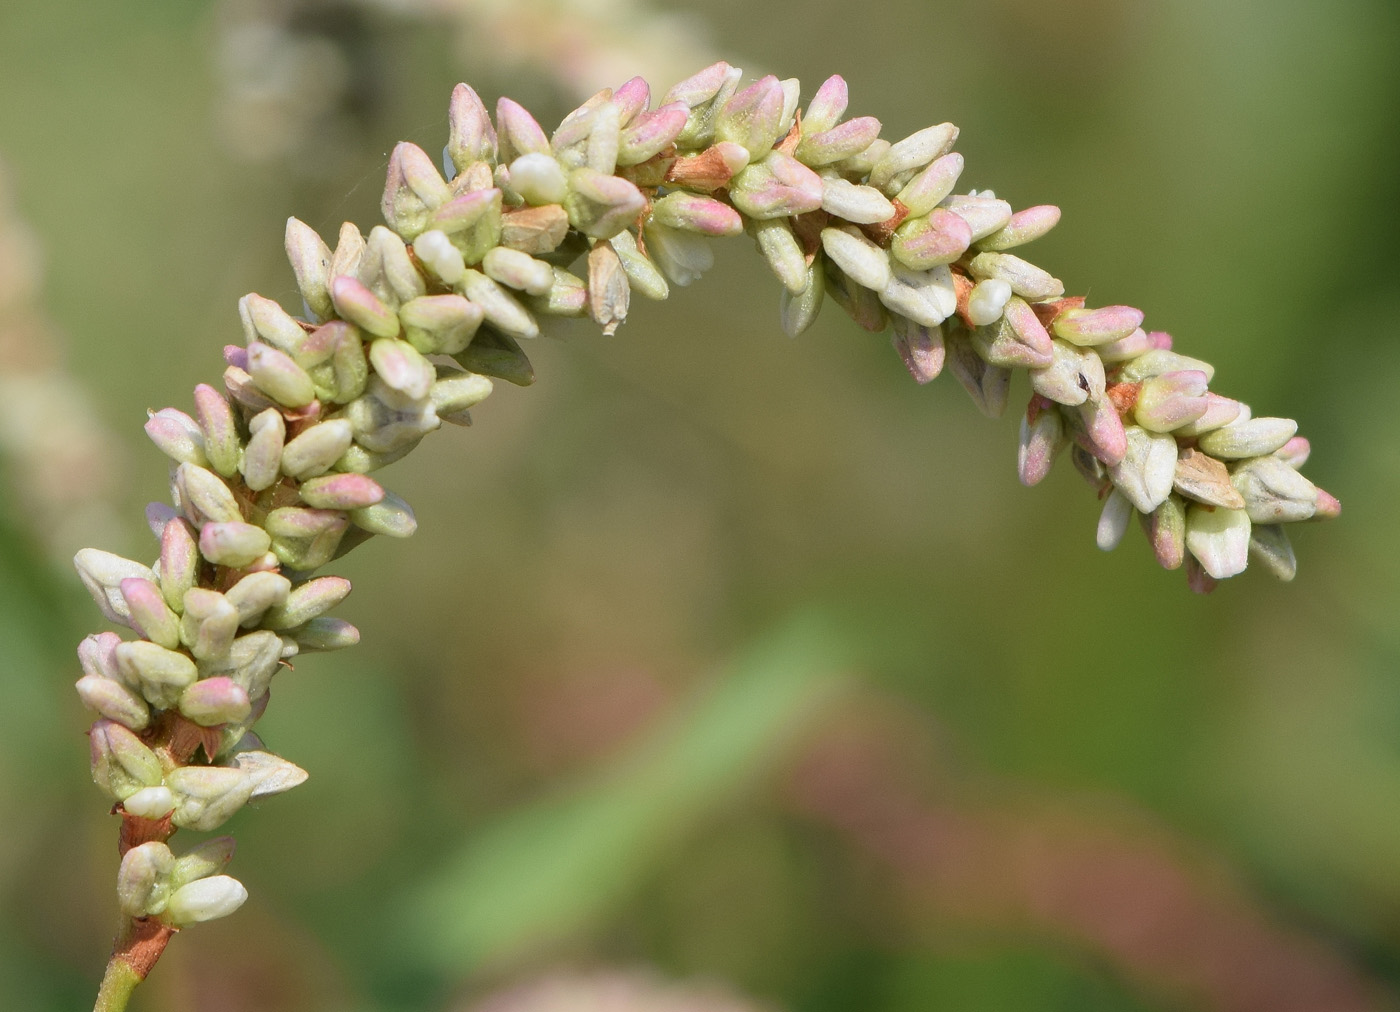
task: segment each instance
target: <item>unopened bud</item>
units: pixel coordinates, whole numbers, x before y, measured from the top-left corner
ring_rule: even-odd
[[[1276,451],[1274,455],[1295,469],[1300,469],[1306,462],[1310,454],[1310,443],[1306,437],[1295,436]]]
[[[947,362],[950,369],[981,412],[988,417],[999,417],[1005,410],[1011,374],[1009,369],[991,365],[979,356],[968,338],[952,331],[944,336],[948,354]]]
[[[1249,553],[1250,557],[1262,565],[1279,580],[1286,582],[1291,581],[1296,574],[1297,566],[1296,557],[1285,530],[1281,525],[1267,524],[1254,524],[1250,530]]]
[[[1138,424],[1147,429],[1158,432],[1171,432],[1201,418],[1209,408],[1206,374],[1195,370],[1182,370],[1150,378],[1142,383],[1133,407],[1133,415]]]
[[[1144,315],[1142,311],[1128,306],[1110,306],[1097,309],[1070,309],[1059,314],[1050,327],[1056,336],[1078,345],[1091,347],[1115,342],[1127,337],[1140,328]]]
[[[122,801],[144,788],[161,785],[163,772],[159,759],[131,730],[119,723],[104,719],[96,722],[89,731],[92,777],[97,786],[116,801]]]
[[[625,230],[607,241],[617,254],[623,270],[626,274],[630,289],[647,298],[660,301],[669,296],[669,286],[660,269],[639,249],[636,239],[630,231]]]
[[[674,191],[654,202],[650,219],[663,226],[718,237],[738,235],[743,231],[743,219],[733,208],[713,198],[681,191]]]
[[[760,156],[772,148],[779,137],[785,102],[784,90],[777,78],[770,75],[735,93],[720,109],[712,122],[715,140],[740,144],[754,156]]]
[[[924,271],[916,271],[894,262],[891,272],[891,279],[878,294],[879,301],[895,313],[906,317],[918,324],[926,326],[938,326],[955,312],[957,303],[954,281],[948,267],[937,267]]]
[[[228,723],[239,723],[251,713],[251,703],[245,689],[228,677],[220,676],[200,680],[188,687],[181,696],[178,705],[180,712],[187,718],[197,724],[210,727]]]
[[[205,833],[217,828],[240,809],[250,799],[254,786],[253,781],[240,769],[215,766],[186,766],[174,770],[166,776],[166,784],[175,796],[176,806],[171,821],[178,827]],[[199,883],[193,883],[183,888],[191,888]]]
[[[944,208],[935,208],[925,216],[907,220],[895,231],[890,248],[895,257],[911,268],[923,269],[951,263],[959,259],[968,248],[972,237],[971,229],[963,218]]]
[[[1205,361],[1178,354],[1166,349],[1155,348],[1144,353],[1126,364],[1122,370],[1121,376],[1124,382],[1141,382],[1155,376],[1177,371],[1195,371],[1204,372],[1209,380],[1213,378],[1215,368]]]
[[[823,82],[808,104],[803,117],[804,132],[821,132],[831,129],[838,123],[848,107],[848,85],[840,75],[833,75]]]
[[[240,685],[255,703],[264,697],[269,685],[279,666],[283,647],[282,638],[271,630],[258,630],[237,638],[224,656],[212,659],[201,666],[201,674],[205,677],[226,676]]]
[[[1017,462],[1019,478],[1023,485],[1030,486],[1037,484],[1047,476],[1057,455],[1067,442],[1062,415],[1056,407],[1042,398],[1033,398],[1027,412],[1021,420]]]
[[[436,295],[423,297],[407,303],[399,310],[405,339],[421,354],[456,354],[467,347],[484,317],[483,308],[458,295]]]
[[[553,269],[548,263],[507,247],[496,247],[487,253],[482,263],[482,270],[495,281],[515,289],[524,291],[532,295],[545,295],[553,284]]]
[[[260,491],[269,487],[277,480],[280,474],[286,427],[285,420],[280,411],[274,408],[269,408],[255,416],[249,423],[250,435],[240,466],[246,485],[254,491]]]
[[[928,215],[951,194],[964,167],[963,155],[953,152],[937,159],[911,179],[898,194],[897,198],[905,207],[911,217],[919,217]],[[971,233],[969,226],[969,242]]]
[[[226,599],[222,593],[196,586],[185,594],[180,636],[196,659],[204,661],[220,657],[227,652],[237,631],[240,619],[237,608]]]
[[[689,115],[689,108],[681,103],[672,103],[651,111],[639,112],[635,119],[620,133],[617,160],[618,164],[625,166],[638,165],[647,161],[670,146],[685,128]]]
[[[943,369],[945,357],[942,327],[918,324],[896,313],[891,317],[892,327],[892,344],[915,381],[922,385],[935,379]]]
[[[219,874],[230,862],[236,850],[235,838],[224,836],[203,841],[176,859],[175,868],[171,876],[175,889],[188,883]]]
[[[1174,486],[1176,491],[1187,498],[1211,506],[1218,506],[1229,509],[1244,509],[1244,501],[1231,482],[1229,473],[1224,464],[1208,454],[1194,448],[1179,451],[1174,477]]]
[[[1097,401],[1087,401],[1076,408],[1072,415],[1076,420],[1074,437],[1083,447],[1105,464],[1111,467],[1122,460],[1127,448],[1125,430],[1118,412],[1110,399],[1106,397]]]
[[[1206,410],[1200,417],[1179,427],[1176,431],[1179,436],[1195,437],[1240,420],[1245,407],[1241,402],[1208,392],[1204,395],[1206,400]]]
[[[240,625],[246,628],[256,625],[267,610],[284,602],[290,590],[290,581],[280,574],[271,572],[255,572],[243,577],[225,593],[225,597],[238,611]]]
[[[805,119],[803,125],[803,137],[793,152],[798,160],[811,167],[822,167],[848,159],[866,150],[879,136],[882,124],[875,117],[866,116],[852,119],[824,131],[813,132],[809,123]]]
[[[1231,424],[1207,433],[1199,438],[1198,443],[1201,449],[1216,457],[1224,459],[1240,459],[1271,454],[1286,444],[1297,432],[1297,422],[1291,419],[1264,417]]]
[[[500,163],[509,163],[520,155],[532,152],[550,154],[551,150],[548,137],[533,116],[519,104],[509,98],[503,97],[498,100],[496,115],[499,159]]]
[[[356,645],[360,638],[359,630],[349,623],[337,618],[320,616],[293,630],[291,634],[303,651],[328,651]]]
[[[590,317],[602,328],[604,335],[612,335],[626,318],[630,303],[630,285],[617,253],[609,243],[604,242],[595,244],[588,256],[588,306]]]
[[[329,248],[316,231],[292,216],[287,222],[285,233],[285,251],[294,272],[297,284],[306,305],[317,318],[323,320],[334,314],[328,288],[332,255]]]
[[[189,523],[182,518],[176,518],[169,521],[161,530],[161,553],[157,565],[159,586],[167,606],[176,611],[183,607],[184,593],[194,585],[200,560],[194,532]]]
[[[149,723],[149,709],[145,701],[123,683],[98,674],[88,674],[77,680],[75,687],[84,705],[102,717],[121,724],[135,731],[143,730]]]
[[[756,220],[797,215],[821,208],[823,189],[821,177],[795,159],[778,151],[772,151],[760,161],[749,165],[734,177],[730,191],[730,199],[741,212]]]
[[[462,281],[463,295],[483,309],[484,319],[508,336],[517,339],[530,339],[538,336],[539,330],[538,324],[526,308],[492,279],[475,270],[467,270]]]
[[[207,463],[204,446],[204,435],[198,424],[186,414],[173,408],[165,408],[150,414],[144,428],[154,444],[167,456],[178,462],[187,462],[202,466]]]
[[[415,533],[417,528],[416,519],[410,506],[403,499],[391,492],[386,492],[384,499],[375,505],[356,510],[350,513],[350,518],[357,526],[374,533],[399,538],[406,538]]]
[[[996,278],[1008,282],[1015,294],[1030,301],[1038,301],[1063,295],[1064,284],[1045,271],[1011,254],[1001,253],[982,253],[974,257],[967,269],[976,278]]]
[[[117,623],[127,624],[130,617],[129,608],[120,591],[122,581],[128,578],[139,578],[154,581],[157,575],[144,565],[98,549],[87,548],[79,551],[74,558],[74,564],[81,580],[106,618]]]
[[[453,91],[449,108],[449,140],[445,152],[459,173],[475,162],[493,162],[497,153],[497,137],[486,109],[476,92],[466,84],[458,84]]]
[[[448,199],[450,191],[430,157],[417,146],[407,142],[400,142],[391,154],[381,208],[385,219],[395,231],[411,240],[423,230],[432,211]]]
[[[903,177],[912,172],[922,168],[951,150],[958,137],[958,128],[949,122],[921,130],[893,144],[881,159],[870,170],[869,184],[893,194],[898,192],[908,180]]]
[[[653,261],[673,284],[684,287],[696,280],[712,267],[714,262],[713,250],[708,240],[696,234],[683,232],[654,223],[648,223],[644,229],[644,237],[648,253]]]
[[[1038,205],[1016,212],[1000,230],[979,240],[977,244],[980,250],[991,251],[1004,251],[1030,242],[1046,234],[1060,221],[1061,209],[1054,205]]]
[[[1157,561],[1166,570],[1175,570],[1182,566],[1185,556],[1185,542],[1186,504],[1177,496],[1171,495],[1153,513],[1142,515],[1142,524]]]
[[[991,196],[973,195],[954,195],[941,202],[943,207],[962,218],[968,225],[974,243],[1000,231],[1012,218],[1011,204]]]
[[[171,813],[174,806],[174,797],[169,789],[162,785],[144,788],[122,801],[122,807],[128,813],[143,818],[158,820]]]
[[[804,268],[804,282],[801,290],[795,293],[790,287],[785,286],[780,295],[780,319],[783,330],[790,337],[796,337],[810,327],[817,317],[825,295],[825,277],[819,257]]]
[[[328,471],[350,445],[353,439],[352,425],[346,419],[332,419],[309,426],[281,449],[280,470],[300,482]]]
[[[117,892],[120,910],[129,917],[140,918],[159,914],[165,909],[170,894],[171,876],[175,867],[175,858],[166,844],[156,841],[150,841],[132,848],[123,856],[117,878]]]
[[[568,180],[565,171],[551,154],[540,152],[534,152],[520,155],[509,165],[510,186],[527,204],[534,205],[562,204],[568,192]]]
[[[235,521],[231,522],[205,524],[200,531],[199,545],[201,554],[209,561],[217,565],[239,568],[250,565],[261,557],[268,551],[270,544],[269,535],[261,528],[245,522]]]
[[[173,649],[179,646],[179,619],[166,603],[160,589],[154,581],[139,577],[130,577],[121,581],[120,592],[128,608],[132,627],[144,637],[169,649]]]
[[[878,292],[883,290],[891,281],[892,273],[888,254],[856,229],[826,228],[821,231],[822,246],[827,256],[851,279],[862,286]]]
[[[1171,436],[1154,433],[1135,425],[1125,428],[1125,451],[1121,461],[1108,467],[1110,479],[1136,509],[1144,514],[1151,514],[1165,501],[1172,490],[1177,464],[1177,444]]]
[[[290,408],[300,408],[310,404],[315,398],[315,388],[308,374],[288,355],[280,350],[259,342],[251,342],[248,347],[248,371],[259,390],[277,403]]]
[[[838,177],[823,180],[822,209],[835,216],[857,224],[872,224],[885,221],[894,216],[896,208],[881,192],[873,187],[855,184]]]
[[[377,337],[396,337],[399,331],[398,316],[379,297],[356,278],[342,275],[333,278],[330,289],[337,313],[343,318]]]
[[[241,907],[248,897],[247,889],[234,878],[224,875],[216,875],[189,883],[174,891],[168,899],[163,918],[173,925],[179,926],[217,919],[231,914]]]
[[[1133,506],[1130,500],[1116,487],[1105,500],[1098,523],[1096,533],[1096,541],[1099,548],[1105,551],[1111,551],[1119,545],[1130,523],[1133,512]]]
[[[621,231],[634,221],[646,206],[646,199],[637,187],[627,180],[585,167],[573,170],[569,178],[569,193],[563,204],[572,225],[586,235],[601,239],[609,238]]]
[[[1194,503],[1188,509],[1186,524],[1186,544],[1193,557],[1198,560],[1203,570],[1213,579],[1220,580],[1236,575],[1247,568],[1251,523],[1244,510],[1216,508]]]
[[[1092,397],[1096,400],[1104,396],[1106,382],[1103,364],[1091,350],[1082,350],[1064,341],[1052,340],[1052,361],[1050,366],[1030,372],[1031,383],[1035,392],[1055,402],[1069,406],[1080,406]]]
[[[1302,521],[1310,518],[1315,511],[1318,495],[1317,488],[1289,464],[1275,456],[1259,456],[1236,467],[1230,477],[1231,482],[1243,498],[1246,511],[1251,521],[1261,524],[1272,524]]]

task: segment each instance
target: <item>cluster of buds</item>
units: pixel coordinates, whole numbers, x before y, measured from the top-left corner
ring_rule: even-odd
[[[403,456],[443,421],[464,424],[498,378],[525,386],[534,376],[521,344],[540,334],[542,317],[588,315],[608,334],[626,319],[632,294],[660,300],[712,266],[711,238],[749,233],[781,284],[781,325],[794,336],[811,325],[828,295],[868,331],[892,330],[894,346],[917,381],[931,381],[947,362],[982,410],[1003,411],[1012,370],[1026,369],[1034,392],[1023,423],[1019,474],[1028,485],[1041,480],[1062,448],[1105,500],[1098,543],[1114,546],[1136,511],[1163,566],[1187,566],[1197,590],[1244,569],[1251,550],[1278,576],[1291,578],[1295,562],[1280,524],[1338,512],[1337,502],[1297,473],[1308,451],[1291,420],[1251,417],[1247,406],[1209,391],[1210,365],[1174,352],[1166,335],[1142,331],[1142,312],[1125,306],[1089,309],[1051,275],[1009,251],[1043,234],[1059,220],[1054,206],[1014,210],[989,191],[954,193],[963,168],[952,124],[933,126],[890,144],[873,117],[846,118],[846,83],[832,76],[800,112],[798,81],[766,77],[742,88],[740,70],[719,62],[671,89],[655,107],[641,77],[591,97],[549,135],[523,107],[502,97],[493,117],[468,85],[453,91],[443,169],[412,143],[393,150],[382,205],[387,227],[342,226],[334,250],[303,222],[290,220],[285,244],[305,306],[301,317],[256,294],[239,304],[246,344],[226,347],[223,389],[197,387],[193,415],[170,407],[153,413],[145,429],[170,460],[172,503],[147,510],[161,553],[153,567],[88,548],[76,556],[79,572],[104,614],[139,637],[100,633],[83,642],[80,696],[101,718],[92,729],[93,775],[127,819],[121,895],[127,914],[177,924],[229,912],[244,894],[203,848],[176,859],[163,844],[175,827],[212,831],[249,800],[296,786],[306,774],[263,748],[251,729],[266,705],[271,677],[299,653],[353,645],[358,631],[326,613],[349,593],[349,582],[313,572],[376,534],[404,538],[416,529],[412,511],[370,474]]]

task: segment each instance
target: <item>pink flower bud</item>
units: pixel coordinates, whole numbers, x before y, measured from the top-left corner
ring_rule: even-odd
[[[249,366],[248,372],[259,389],[275,402],[290,408],[300,408],[309,405],[315,398],[315,388],[308,374],[287,354],[269,345],[254,341],[248,346]],[[351,279],[337,278],[337,283]]]
[[[128,607],[132,627],[144,637],[169,649],[179,647],[179,620],[164,599],[160,589],[154,581],[139,577],[129,577],[120,582],[120,592]]]
[[[1141,326],[1144,315],[1141,310],[1126,306],[1110,306],[1097,309],[1070,309],[1056,316],[1051,328],[1056,336],[1082,346],[1094,346],[1113,343],[1129,336]]]
[[[1199,420],[1206,412],[1210,403],[1206,396],[1208,379],[1204,373],[1196,370],[1181,370],[1152,377],[1141,384],[1133,410],[1134,418],[1140,426],[1155,432],[1171,432],[1188,423]]]
[[[496,115],[499,161],[507,164],[519,155],[529,153],[551,153],[548,137],[533,116],[519,104],[506,97],[501,97],[498,101]]]
[[[307,306],[319,319],[324,320],[334,313],[328,290],[332,254],[329,248],[316,231],[295,217],[290,217],[287,222],[285,234],[285,251],[296,278],[298,287]]]
[[[946,198],[942,203],[944,207],[961,217],[968,223],[975,242],[999,231],[1009,222],[1012,216],[1012,210],[1010,204],[1003,200],[988,196],[959,195]]]
[[[240,568],[251,564],[267,553],[270,543],[269,535],[261,528],[241,521],[205,524],[200,532],[199,545],[202,556],[212,563],[233,568]]]
[[[735,177],[731,186],[731,200],[740,211],[754,219],[762,219],[798,215],[820,208],[823,194],[822,179],[809,168],[779,151],[772,151],[761,161],[750,165]]]
[[[943,368],[945,356],[942,327],[917,324],[896,314],[892,319],[893,328],[892,343],[913,378],[922,385],[931,381],[939,375]]]
[[[750,152],[751,156],[761,156],[769,150],[779,138],[785,99],[782,85],[775,76],[768,75],[734,94],[721,108],[714,119],[714,135],[716,140],[737,143]]]
[[[375,504],[383,498],[385,492],[378,483],[366,475],[351,473],[325,475],[308,479],[299,487],[299,495],[310,507],[322,509],[351,510]]]
[[[331,296],[339,315],[377,337],[396,337],[400,329],[397,314],[356,278],[348,276],[336,276],[331,283]],[[250,347],[250,373],[251,369],[251,351]]]
[[[144,428],[148,436],[160,451],[177,462],[187,462],[202,466],[208,463],[205,453],[203,432],[195,421],[186,414],[173,408],[165,408],[150,414]]]
[[[711,236],[733,236],[743,232],[743,220],[740,214],[731,207],[715,199],[682,191],[674,191],[654,202],[652,210],[652,219],[661,225]]]
[[[486,109],[476,92],[466,84],[459,84],[453,89],[449,109],[449,137],[447,152],[457,171],[461,172],[474,162],[495,161],[497,153],[497,137]]]
[[[1037,484],[1047,476],[1056,456],[1066,443],[1063,419],[1058,409],[1051,403],[1037,396],[1033,398],[1021,421],[1017,463],[1019,478],[1023,485],[1030,486]]]
[[[236,473],[241,445],[237,422],[227,398],[212,387],[205,384],[199,384],[194,391],[196,410],[203,436],[204,450],[211,467],[223,477],[231,477]]]
[[[1038,205],[1014,213],[1004,226],[996,232],[979,240],[978,249],[991,251],[1002,251],[1028,243],[1048,233],[1060,220],[1061,212],[1056,205]]]
[[[196,724],[208,727],[243,721],[251,712],[251,703],[245,689],[227,677],[219,676],[200,680],[189,686],[182,695],[178,705],[181,713]]]
[[[972,232],[968,224],[961,216],[942,208],[935,208],[926,216],[907,220],[897,229],[891,243],[891,251],[901,262],[914,269],[924,269],[953,262],[959,259],[971,244]]]
[[[881,122],[874,117],[865,116],[852,119],[822,132],[813,132],[810,123],[804,119],[803,128],[803,137],[793,153],[800,162],[812,167],[823,167],[855,156],[866,150],[880,136]]]
[[[803,116],[804,133],[809,135],[830,130],[836,126],[847,109],[849,100],[848,85],[840,75],[831,75],[819,88],[810,101]]]
[[[639,165],[660,153],[670,146],[684,129],[689,116],[689,107],[678,102],[665,105],[653,111],[640,113],[620,132],[617,161],[622,166]]]

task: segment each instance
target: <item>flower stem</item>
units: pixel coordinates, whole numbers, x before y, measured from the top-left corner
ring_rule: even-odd
[[[131,995],[142,979],[131,965],[114,953],[108,963],[93,1012],[124,1012]]]
[[[126,919],[117,938],[102,981],[93,1012],[124,1012],[135,988],[144,980],[160,957],[176,929],[150,918]]]

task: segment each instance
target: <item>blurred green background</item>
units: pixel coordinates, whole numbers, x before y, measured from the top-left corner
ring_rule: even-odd
[[[165,495],[163,463],[139,431],[147,408],[188,407],[190,387],[220,374],[220,346],[241,339],[234,302],[248,290],[296,303],[280,240],[289,213],[332,235],[342,219],[373,225],[388,151],[401,138],[438,150],[455,81],[519,98],[552,124],[631,51],[661,92],[707,55],[816,86],[834,71],[850,81],[853,113],[878,115],[892,139],[944,118],[960,123],[969,184],[1015,204],[1059,203],[1065,220],[1031,255],[1095,304],[1131,303],[1217,369],[1216,389],[1300,422],[1315,451],[1306,473],[1345,503],[1340,522],[1298,530],[1299,579],[1287,586],[1253,571],[1201,599],[1158,568],[1137,536],[1108,556],[1093,548],[1097,504],[1067,463],[1032,491],[1015,480],[1016,419],[983,419],[950,376],[919,389],[887,346],[832,308],[797,342],[777,327],[777,286],[744,239],[727,244],[713,272],[663,305],[640,304],[615,339],[578,325],[531,345],[538,385],[497,390],[469,430],[446,430],[385,476],[417,509],[421,532],[407,543],[373,543],[336,566],[357,588],[340,612],[363,630],[361,648],[296,663],[261,727],[270,746],[312,771],[307,786],[237,816],[235,872],[253,893],[243,912],[179,936],[132,1009],[421,1011],[467,1007],[481,992],[558,967],[646,966],[669,978],[712,980],[791,1012],[1395,1008],[1400,1002],[1400,542],[1393,519],[1400,496],[1400,249],[1395,240],[1400,191],[1400,9],[1390,0],[1163,0],[698,3],[244,3],[7,0],[0,11],[0,147],[17,208],[43,245],[43,304],[100,422],[117,439],[115,481],[70,474],[82,497],[110,497],[124,523],[89,538],[142,558],[154,553],[140,507]],[[88,1008],[115,925],[115,822],[88,781],[74,647],[97,617],[64,561],[89,533],[73,524],[41,543],[17,465],[6,459],[0,537],[0,1009]]]

